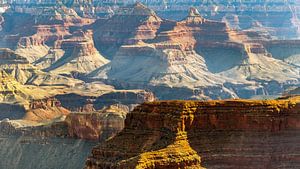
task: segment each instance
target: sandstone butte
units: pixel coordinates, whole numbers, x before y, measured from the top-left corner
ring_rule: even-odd
[[[95,147],[86,162],[86,169],[107,168],[128,168],[147,169],[154,168],[158,169],[191,168],[240,168],[244,169],[257,168],[269,169],[276,168],[300,168],[300,112],[300,97],[287,98],[265,101],[243,100],[201,101],[160,101],[143,104],[135,108],[132,112],[128,114],[125,123],[125,129],[115,137]]]

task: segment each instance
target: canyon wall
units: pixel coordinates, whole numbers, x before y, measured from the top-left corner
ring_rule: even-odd
[[[143,104],[127,115],[125,123],[125,129],[114,138],[94,148],[91,155],[86,162],[86,169],[99,168],[203,168],[277,168],[285,167],[290,168],[296,168],[300,166],[299,156],[298,135],[300,130],[299,97],[294,98],[283,98],[278,100],[262,101],[240,100],[214,101],[201,102],[197,101],[163,101]]]

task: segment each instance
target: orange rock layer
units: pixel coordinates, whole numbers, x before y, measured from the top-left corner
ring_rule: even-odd
[[[286,99],[267,101],[234,100],[218,101],[167,101],[148,103],[143,104],[127,115],[125,123],[125,129],[114,138],[94,148],[91,155],[86,162],[86,169],[107,168],[201,168],[279,168],[285,167],[292,168],[296,168],[300,166],[300,146],[299,141],[300,127],[299,98]]]

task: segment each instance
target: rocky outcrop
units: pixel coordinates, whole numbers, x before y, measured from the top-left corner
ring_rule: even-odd
[[[114,138],[94,148],[91,155],[87,160],[86,165],[86,169],[99,168],[203,168],[276,168],[279,166],[289,166],[289,168],[296,168],[300,165],[298,149],[299,137],[295,136],[299,133],[300,114],[299,116],[299,97],[278,100],[262,101],[240,100],[214,101],[201,102],[193,101],[167,101],[148,103],[143,104],[127,115],[125,123],[125,129]]]
[[[124,121],[127,113],[135,107],[135,106],[144,102],[151,102],[155,100],[153,93],[144,91],[133,90],[131,91],[118,91],[110,92],[97,96],[86,96],[75,94],[71,94],[59,95],[54,98],[37,99],[33,100],[28,103],[19,105],[13,104],[0,104],[0,108],[6,112],[0,113],[0,134],[9,135],[44,137],[64,137],[103,141],[114,136],[124,128]]]
[[[22,118],[25,120],[39,122],[44,122],[48,120],[48,121],[70,113],[70,111],[63,107],[62,106],[60,102],[57,99],[53,98],[47,98],[45,99],[39,100],[35,100],[31,101],[27,110],[26,115]]]
[[[4,44],[16,44],[7,46],[12,49],[16,49],[16,54],[22,56],[35,66],[45,71],[51,72],[51,74],[61,74],[71,76],[88,73],[109,62],[101,55],[94,46],[93,38],[93,32],[89,30],[82,31],[85,25],[93,23],[94,19],[83,18],[77,15],[77,14],[73,9],[62,6],[54,6],[52,7],[43,7],[36,9],[34,13],[25,14],[27,22],[20,21],[17,25],[9,25],[9,22],[16,22],[21,20],[21,16],[12,11],[4,15],[4,28],[0,33],[3,37]],[[20,30],[19,27],[23,27],[25,30]],[[13,40],[8,39],[12,36]],[[26,29],[30,29],[30,31],[26,31]]]
[[[66,115],[70,113],[70,111],[65,108],[61,106],[61,104],[57,99],[53,98],[46,98],[42,99],[32,99],[20,102],[19,104],[14,103],[16,102],[6,103],[1,103],[0,106],[3,110],[3,112],[0,116],[0,120],[4,119],[6,118],[15,120],[20,119],[30,121],[34,123],[38,123],[50,121],[56,118]]]
[[[66,122],[68,126],[68,132],[70,137],[75,138],[104,141],[114,136],[121,131],[124,127],[124,123],[126,115],[129,111],[129,107],[122,105],[112,105],[99,112],[81,113],[72,113],[66,117]]]

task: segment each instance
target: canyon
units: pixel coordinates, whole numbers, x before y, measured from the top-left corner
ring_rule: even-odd
[[[300,3],[289,1],[225,1],[221,0],[207,1],[117,1],[13,1],[0,1],[0,144],[3,148],[0,152],[0,168],[85,168],[89,169],[104,168],[275,168],[300,168],[299,153],[299,96],[300,63],[299,16]]]
[[[63,5],[59,6],[55,5],[35,9],[27,8],[10,8],[2,14],[2,29],[0,33],[3,42],[0,43],[7,60],[0,65],[4,70],[22,84],[55,88],[63,86],[71,87],[92,85],[99,82],[119,90],[132,90],[139,89],[152,91],[158,99],[196,99],[205,100],[209,99],[250,98],[257,95],[279,96],[287,89],[299,85],[299,73],[298,60],[299,52],[297,48],[298,40],[289,38],[283,39],[276,35],[273,35],[264,28],[234,29],[229,21],[209,17],[195,6],[185,11],[185,16],[178,21],[164,18],[157,12],[139,2],[114,9],[113,15],[106,17],[88,17],[78,14],[75,7],[71,8]],[[20,28],[24,29],[29,31],[21,31]]]

